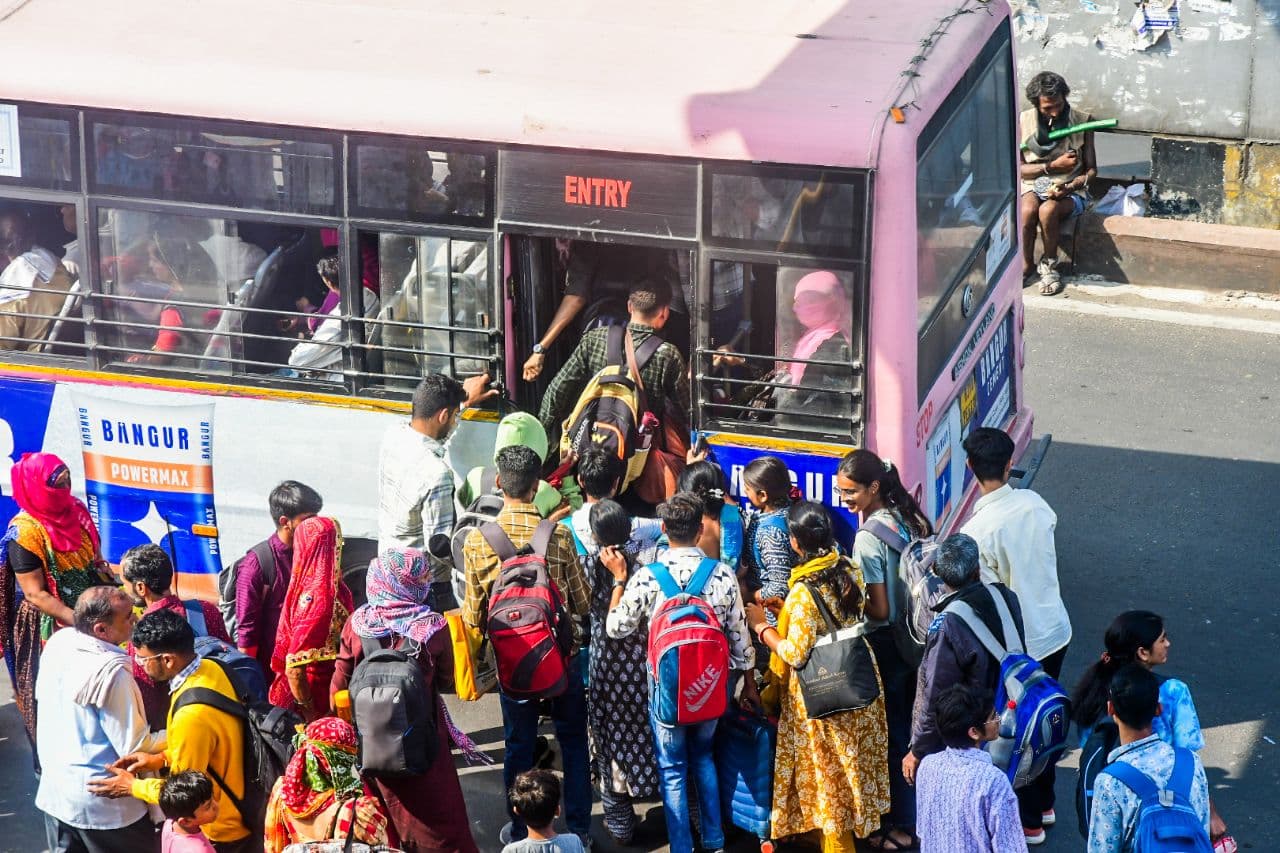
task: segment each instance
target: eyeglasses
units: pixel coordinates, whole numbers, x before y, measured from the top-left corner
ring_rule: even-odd
[[[855,488],[850,488],[848,489],[836,486],[836,492],[841,499],[850,499],[853,497],[856,490]]]
[[[146,656],[141,656],[135,655],[135,661],[142,663],[163,657],[168,653],[161,653],[156,655]]]

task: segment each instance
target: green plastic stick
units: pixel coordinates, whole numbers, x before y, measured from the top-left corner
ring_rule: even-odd
[[[1118,119],[1102,119],[1074,125],[1051,131],[1047,135],[1052,142],[1078,132],[1084,132],[1115,127],[1118,123]],[[1026,150],[1029,146],[1023,142],[1021,149]]]

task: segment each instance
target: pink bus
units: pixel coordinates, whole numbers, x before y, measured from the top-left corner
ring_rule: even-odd
[[[317,487],[351,539],[375,539],[377,444],[424,372],[493,373],[513,405],[534,411],[582,328],[616,317],[618,288],[639,270],[660,270],[679,285],[667,336],[690,354],[693,429],[706,437],[737,488],[743,466],[763,452],[783,457],[806,495],[837,508],[834,467],[846,450],[863,444],[894,460],[941,528],[952,529],[975,497],[959,443],[974,424],[1002,426],[1026,449],[1033,417],[1022,396],[1023,345],[1016,220],[1015,91],[1008,6],[1001,0],[919,0],[900,10],[852,2],[701,4],[656,0],[643,4],[390,2],[311,5],[277,2],[188,4],[138,0],[76,11],[42,1],[14,7],[0,28],[6,75],[0,87],[0,221],[24,223],[1,261],[0,488],[20,453],[45,448],[67,459],[102,528],[109,558],[142,541],[171,541],[188,591],[211,593],[213,573],[269,530],[264,497],[278,480],[296,478]],[[458,470],[486,461],[497,411],[472,411],[450,446]],[[537,380],[521,379],[535,346],[543,351]],[[15,508],[0,497],[0,520]]]

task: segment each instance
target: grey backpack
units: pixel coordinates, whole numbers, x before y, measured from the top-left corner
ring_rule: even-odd
[[[409,641],[400,649],[401,637],[392,648],[382,648],[377,640],[361,638],[363,656],[355,668],[348,687],[354,724],[358,739],[358,760],[362,772],[381,777],[395,777],[421,775],[429,769],[437,753],[436,694],[426,683],[417,659],[421,649],[418,643]]]
[[[929,628],[937,615],[934,608],[947,594],[944,583],[933,571],[938,543],[936,536],[908,540],[894,527],[877,518],[870,518],[860,526],[901,556],[898,573],[906,588],[905,600],[892,627],[895,647],[906,662],[916,667],[922,661]]]

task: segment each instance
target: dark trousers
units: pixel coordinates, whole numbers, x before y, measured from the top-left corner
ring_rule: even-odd
[[[1043,813],[1054,808],[1055,796],[1056,767],[1051,765],[1028,785],[1016,791],[1021,822],[1025,829],[1043,829]],[[1050,677],[1059,679],[1068,647],[1064,647],[1040,661],[1041,666]]]
[[[587,728],[587,700],[582,675],[582,654],[575,654],[569,664],[568,687],[564,694],[550,701],[550,713],[561,754],[564,772],[563,791],[565,821],[570,832],[586,837],[590,830],[592,794]],[[510,792],[517,775],[532,768],[539,720],[545,704],[536,700],[517,700],[500,693],[500,705],[504,722],[505,756],[503,771],[505,790]],[[527,827],[511,810],[508,799],[508,809],[512,818],[512,841],[521,840],[527,836]]]
[[[887,726],[887,748],[891,807],[881,822],[884,827],[914,827],[916,816],[914,788],[906,782],[902,772],[902,762],[909,750],[913,708],[917,687],[918,669],[904,660],[895,645],[891,626],[873,631],[868,638],[877,661],[882,682]]]
[[[74,827],[46,814],[45,819],[47,839],[51,853],[157,853],[160,849],[160,836],[154,824],[145,816],[129,826],[117,829],[82,829]]]

